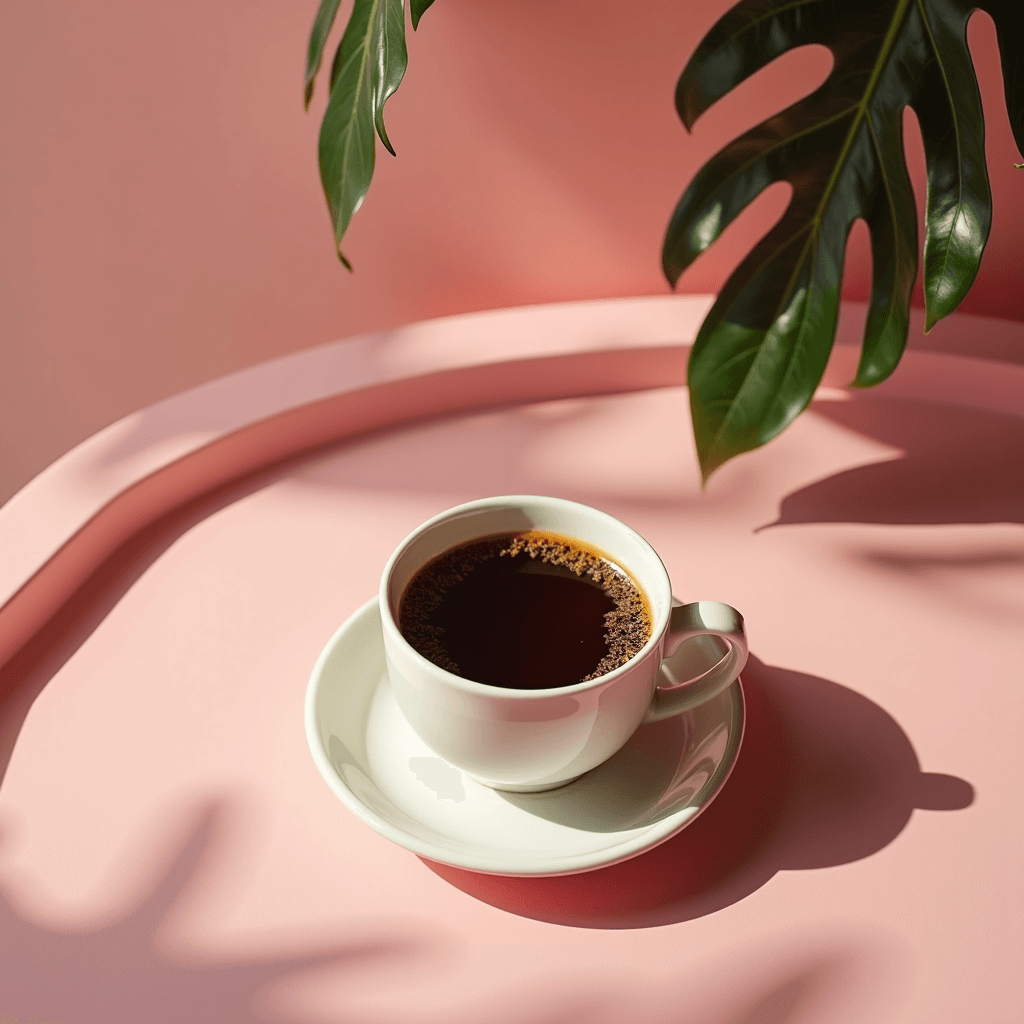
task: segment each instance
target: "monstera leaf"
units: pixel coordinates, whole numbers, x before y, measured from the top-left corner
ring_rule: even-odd
[[[914,199],[904,157],[901,111],[908,105],[918,116],[925,144],[928,184],[924,274],[928,328],[955,309],[973,284],[993,216],[984,154],[984,126],[979,92],[966,41],[967,18],[979,5],[993,15],[999,38],[1010,119],[1017,143],[1024,149],[1024,0],[751,0],[742,0],[717,22],[697,48],[678,82],[675,105],[687,129],[720,97],[784,52],[804,44],[822,44],[832,51],[835,66],[826,82],[814,93],[730,143],[700,170],[673,213],[663,248],[663,270],[673,286],[683,271],[765,187],[782,179],[792,184],[792,201],[778,224],[757,244],[726,283],[692,346],[688,377],[695,437],[704,480],[727,460],[775,438],[808,404],[825,368],[836,330],[845,247],[853,221],[862,217],[870,228],[873,265],[872,293],[855,386],[866,387],[884,380],[896,368],[907,339],[911,291],[917,274],[918,235]]]
[[[320,132],[319,157],[321,179],[332,217],[337,255],[349,271],[351,266],[339,247],[351,219],[365,197],[372,178],[375,155],[374,130],[391,154],[395,153],[384,126],[383,111],[386,102],[399,86],[407,68],[404,0],[355,0],[351,16],[334,58],[330,75],[330,94]],[[340,0],[322,0],[311,32],[305,78],[305,103],[308,108],[322,60],[324,49],[340,5]],[[434,0],[411,0],[413,28]]]

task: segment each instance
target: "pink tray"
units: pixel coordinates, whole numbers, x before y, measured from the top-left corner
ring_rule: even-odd
[[[772,446],[727,465],[700,494],[686,407],[685,354],[708,300],[667,298],[567,305],[454,318],[326,346],[216,381],[123,419],[70,452],[0,509],[0,754],[11,761],[0,792],[1,1010],[21,1021],[480,1021],[945,1021],[1013,1019],[1022,947],[1021,669],[1024,652],[1024,367],[954,351],[1024,351],[1024,326],[954,316],[876,392],[850,393],[856,309],[812,410]],[[485,493],[556,493],[603,507],[636,527],[662,552],[680,595],[724,599],[746,613],[754,658],[745,676],[749,728],[735,772],[716,802],[689,828],[647,855],[585,876],[507,880],[426,864],[372,832],[334,801],[305,750],[301,704],[314,658],[339,623],[372,594],[385,557],[409,529],[438,510]]]

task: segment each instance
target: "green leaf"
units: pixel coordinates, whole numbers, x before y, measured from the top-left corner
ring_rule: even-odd
[[[314,91],[314,82],[321,66],[324,47],[328,36],[334,23],[341,0],[322,0],[318,10],[310,36],[304,83],[304,103],[307,110]]]
[[[423,14],[432,4],[435,0],[411,0],[410,5],[410,10],[413,29],[417,29],[419,21]]]
[[[1024,5],[1017,0],[999,0],[980,4],[992,17],[995,24],[1000,51],[1008,116],[1018,150],[1024,155]]]
[[[396,155],[385,129],[383,115],[384,105],[401,83],[407,68],[407,51],[405,39],[405,23],[404,0],[382,0],[379,9],[379,24],[370,69],[370,85],[376,130],[382,142],[392,155]]]
[[[383,108],[402,80],[407,66],[403,0],[355,0],[354,7],[331,69],[329,99],[321,128],[319,143],[319,160],[322,183],[331,214],[339,259],[351,271],[351,265],[341,252],[340,243],[354,214],[364,199],[372,179],[375,155],[374,128],[389,151],[395,154],[384,127]]]
[[[873,261],[872,291],[856,386],[869,386],[885,379],[895,368],[906,344],[911,293],[917,271],[916,206],[903,152],[902,111],[909,105],[917,114],[924,139],[929,182],[924,266],[928,327],[957,307],[975,279],[991,221],[991,200],[985,164],[983,119],[978,88],[966,41],[966,23],[976,4],[969,0],[743,0],[723,16],[700,43],[678,82],[675,105],[687,129],[718,99],[785,51],[811,43],[829,47],[836,62],[829,77],[817,91],[731,142],[698,172],[671,217],[663,249],[663,270],[672,284],[762,190],[776,181],[789,181],[794,192],[786,213],[729,278],[698,334],[690,358],[689,381],[695,436],[704,480],[727,460],[772,440],[807,406],[823,374],[834,339],[847,237],[855,220],[864,219],[870,229]],[[1024,4],[1019,0],[984,0],[1005,46],[1008,40],[1019,50],[1024,33]],[[1024,117],[1020,58],[1007,75],[1007,95],[1016,132]]]

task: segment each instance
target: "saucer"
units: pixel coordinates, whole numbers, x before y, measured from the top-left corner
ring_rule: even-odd
[[[306,696],[305,719],[308,744],[321,774],[344,805],[380,834],[424,858],[473,871],[510,876],[552,876],[587,871],[628,859],[661,843],[692,822],[720,791],[735,763],[744,731],[744,698],[739,680],[717,697],[690,712],[656,723],[641,726],[615,756],[566,786],[547,792],[524,794],[490,790],[436,755],[413,731],[396,704],[386,673],[378,602],[376,597],[351,616],[329,641],[313,669]],[[688,644],[661,669],[669,680],[691,678],[718,660],[717,642]]]

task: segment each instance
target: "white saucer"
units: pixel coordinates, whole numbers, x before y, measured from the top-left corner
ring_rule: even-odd
[[[356,612],[332,637],[313,668],[305,704],[306,733],[313,758],[331,789],[350,810],[385,837],[425,858],[470,870],[501,875],[536,876],[578,873],[626,860],[666,840],[694,820],[715,797],[733,769],[743,736],[744,700],[739,680],[715,699],[689,713],[640,728],[616,756],[575,781],[554,791],[531,794],[500,793],[476,782],[432,752],[412,731],[392,696],[385,669],[378,604],[375,598]],[[688,679],[719,659],[719,651],[692,643],[666,667],[672,677]]]

